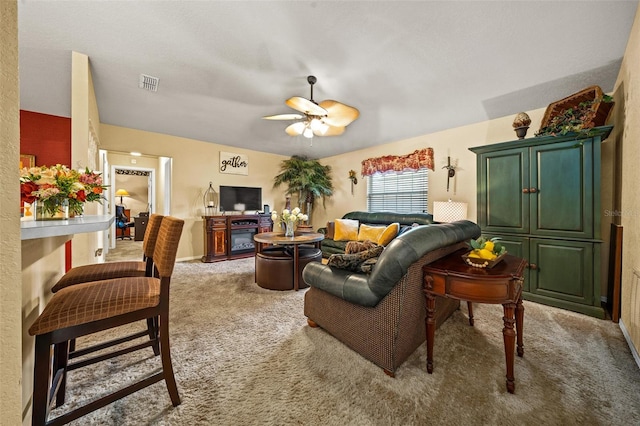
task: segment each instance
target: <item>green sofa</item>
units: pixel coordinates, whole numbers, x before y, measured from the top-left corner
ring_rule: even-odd
[[[405,214],[389,212],[375,212],[353,211],[344,215],[341,219],[347,219],[358,220],[360,224],[375,225],[388,225],[396,222],[400,224],[400,230],[399,235],[411,228],[412,224],[425,225],[433,223],[433,215],[426,213],[413,213]],[[332,232],[333,220],[325,227],[318,229],[318,232],[325,234],[325,238],[321,243],[322,257],[327,258],[332,254],[344,254],[347,241],[336,241],[331,238],[333,231]]]
[[[425,339],[425,321],[426,313],[422,270],[423,266],[468,245],[470,239],[480,237],[480,228],[475,223],[468,221],[458,221],[452,223],[417,226],[398,236],[387,245],[370,274],[352,272],[315,262],[308,264],[303,271],[304,280],[310,287],[305,294],[304,313],[310,326],[321,328],[364,357],[381,367],[389,376],[394,376],[396,370],[415,350]],[[459,301],[436,297],[436,327],[445,321],[459,306]]]

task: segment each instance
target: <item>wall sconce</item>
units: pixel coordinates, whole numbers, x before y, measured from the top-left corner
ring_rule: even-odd
[[[354,192],[354,185],[357,185],[358,181],[356,176],[356,172],[353,170],[351,170],[350,169],[348,178],[351,180],[351,193],[353,196]]]

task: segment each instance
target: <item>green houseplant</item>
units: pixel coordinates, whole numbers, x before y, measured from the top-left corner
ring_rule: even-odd
[[[310,217],[316,200],[321,197],[324,204],[326,197],[333,195],[334,190],[331,173],[331,167],[327,165],[323,165],[317,160],[295,155],[289,159],[283,160],[280,166],[280,173],[274,177],[274,188],[279,188],[282,184],[286,184],[288,188],[285,194],[290,195],[297,194],[300,205],[301,203],[305,214]]]
[[[600,97],[597,97],[591,100],[584,101],[563,110],[558,114],[553,116],[546,125],[541,128],[535,135],[538,136],[555,135],[565,135],[569,133],[577,133],[577,137],[588,137],[590,130],[599,123],[596,123],[597,107],[601,104],[613,104],[613,98],[608,95],[604,94]],[[612,105],[606,108],[607,113]]]

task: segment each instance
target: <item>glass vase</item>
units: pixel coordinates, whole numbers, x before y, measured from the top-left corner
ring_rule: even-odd
[[[69,219],[69,202],[66,200],[47,200],[47,202],[40,200],[34,201],[33,206],[35,213],[35,220],[62,220]]]
[[[285,228],[285,237],[292,237],[294,236],[295,228],[295,223],[291,221],[286,221],[284,222]]]

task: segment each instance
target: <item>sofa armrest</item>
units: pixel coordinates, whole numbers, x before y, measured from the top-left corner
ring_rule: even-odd
[[[480,235],[480,229],[477,224],[469,221],[460,221],[449,224],[423,225],[414,228],[395,238],[384,250],[380,256],[375,267],[370,275],[352,272],[335,268],[315,262],[308,264],[303,271],[303,278],[311,287],[315,287],[355,304],[372,307],[385,297],[408,271],[409,267],[427,253],[437,249],[476,238]]]
[[[327,225],[326,227],[327,231],[325,237],[330,239],[334,239],[335,223],[336,222],[330,221],[326,223],[328,224]]]
[[[367,283],[368,275],[361,273],[356,273],[341,269],[331,267],[319,262],[310,262],[305,267],[303,271],[303,278],[309,285],[313,286],[342,299],[364,306],[374,307],[381,299],[371,291]]]

